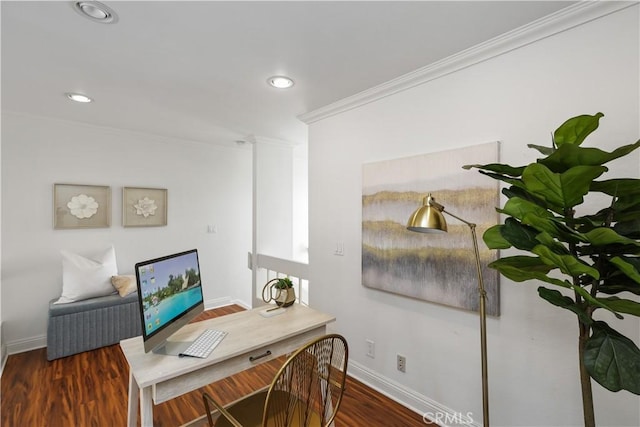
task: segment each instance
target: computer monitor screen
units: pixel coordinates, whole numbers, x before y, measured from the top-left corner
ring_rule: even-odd
[[[192,250],[137,263],[135,267],[145,353],[151,351],[156,353],[178,355],[186,343],[170,343],[167,339],[204,310],[204,305],[198,256],[197,249]]]

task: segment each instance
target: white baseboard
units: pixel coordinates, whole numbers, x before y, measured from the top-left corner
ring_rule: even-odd
[[[231,298],[227,297],[222,297],[224,298],[219,298],[207,300],[204,301],[204,304],[205,310],[208,310],[228,305],[232,304]]]
[[[0,321],[0,379],[6,363],[6,362],[8,355],[6,345],[5,347],[2,331],[2,321]]]
[[[240,300],[232,299],[229,297],[225,297],[223,298],[219,298],[205,301],[204,306],[205,304],[205,310],[207,310],[226,306],[235,304],[240,306],[246,309],[251,309],[250,305],[245,302]]]
[[[46,335],[39,336],[33,337],[17,340],[7,343],[7,354],[10,355],[24,352],[46,347]]]
[[[423,417],[424,420],[434,422],[443,427],[458,426],[481,427],[482,417],[477,417],[477,423],[465,413],[453,410],[444,405],[414,391],[365,367],[357,362],[349,361],[348,374],[368,386],[389,398],[397,402]]]

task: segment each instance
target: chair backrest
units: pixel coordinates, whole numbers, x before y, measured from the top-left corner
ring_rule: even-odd
[[[329,334],[310,342],[291,355],[276,375],[269,389],[266,400],[263,417],[263,427],[319,426],[324,427],[330,425],[335,417],[341,403],[345,386],[348,357],[348,346],[344,337],[336,334]]]

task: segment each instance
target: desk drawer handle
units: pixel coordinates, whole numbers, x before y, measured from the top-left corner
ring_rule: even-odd
[[[252,363],[253,362],[257,360],[271,355],[272,354],[270,350],[267,350],[266,352],[260,355],[256,356],[250,356],[249,359]]]

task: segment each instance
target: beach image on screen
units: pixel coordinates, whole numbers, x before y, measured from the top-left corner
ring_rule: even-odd
[[[138,267],[145,328],[145,335],[149,336],[202,301],[202,292],[198,264],[197,253],[193,252],[184,255],[163,260]]]

